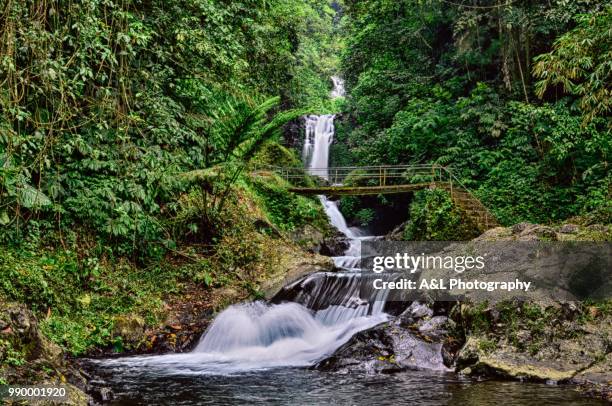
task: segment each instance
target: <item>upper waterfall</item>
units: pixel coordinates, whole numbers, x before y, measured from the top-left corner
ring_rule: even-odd
[[[312,115],[305,118],[305,128],[306,132],[304,146],[305,144],[305,159],[308,159],[308,169],[310,174],[326,179],[328,179],[328,172],[327,168],[329,159],[329,150],[332,143],[335,130],[334,123],[335,115],[322,115],[318,116]]]
[[[345,89],[344,80],[341,78],[337,76],[333,76],[331,77],[334,87],[331,93],[331,98],[334,99],[340,97],[344,97],[346,93]]]

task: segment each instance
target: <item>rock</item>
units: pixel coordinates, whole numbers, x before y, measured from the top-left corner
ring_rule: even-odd
[[[555,360],[540,361],[502,346],[489,353],[483,350],[483,339],[470,337],[460,352],[457,361],[457,370],[464,374],[503,377],[524,380],[524,379],[543,382],[549,381],[566,382],[574,376],[578,370],[576,366],[563,365]]]
[[[261,289],[264,293],[266,299],[270,299],[277,295],[284,287],[294,282],[307,275],[319,272],[331,272],[334,268],[333,260],[329,257],[316,254],[306,254],[300,250],[292,250],[283,254],[274,274],[266,275],[261,282]]]
[[[290,236],[293,241],[303,248],[311,251],[317,253],[319,252],[324,241],[325,237],[324,233],[320,230],[309,224],[307,224],[302,227],[291,232]]]
[[[33,350],[31,356],[35,359],[44,359],[53,365],[58,366],[62,364],[64,355],[62,349],[56,344],[48,339],[39,331],[37,331],[37,340],[36,338],[37,345],[33,347]]]
[[[385,333],[384,329],[378,328],[375,328],[357,333],[345,344],[335,351],[333,355],[315,364],[312,368],[325,371],[331,371],[347,373],[352,372],[360,372],[368,374],[398,371],[403,369],[396,364],[394,357],[392,339]]]
[[[590,375],[595,382],[612,381],[612,369],[605,363],[595,367],[609,350],[609,339],[612,327],[609,318],[592,325],[579,325],[569,320],[550,320],[545,328],[546,341],[538,343],[531,332],[523,329],[518,332],[516,337],[523,348],[531,346],[530,351],[525,351],[510,344],[503,335],[498,337],[491,333],[487,336],[471,336],[459,352],[456,363],[457,371],[463,371],[468,367],[471,375],[494,376],[523,380],[565,382],[573,381],[580,383],[587,382]]]
[[[403,325],[408,325],[414,323],[416,320],[427,317],[432,317],[434,313],[428,306],[417,301],[415,301],[398,317],[398,321]]]
[[[442,343],[427,342],[418,338],[407,329],[401,327],[394,322],[382,324],[373,328],[358,333],[342,346],[331,356],[319,362],[311,368],[342,373],[363,373],[367,374],[386,373],[391,373],[409,369],[418,369],[447,370],[442,353]]]
[[[517,235],[523,232],[528,229],[535,227],[537,225],[530,223],[526,222],[522,222],[514,225],[511,228],[512,235]]]
[[[558,237],[555,231],[551,227],[538,225],[530,225],[518,234],[518,240],[523,241],[539,241],[544,240],[553,241],[557,241]],[[514,235],[514,228],[513,233]]]
[[[326,239],[321,243],[318,254],[332,257],[335,256],[342,256],[347,249],[349,248],[350,244],[347,238],[343,237],[335,237]]]
[[[545,226],[524,222],[515,225],[511,227],[511,234],[516,240],[525,241],[531,241],[548,240],[557,241],[558,237],[555,231],[551,227]],[[477,239],[478,240],[482,239],[482,236]],[[499,234],[504,234],[500,232]]]
[[[384,237],[385,240],[390,241],[401,241],[403,240],[404,230],[408,222],[404,222],[396,227],[389,233]]]
[[[529,342],[532,338],[532,336],[530,332],[526,330],[522,330],[516,333],[516,337],[521,343],[525,343]]]
[[[79,388],[75,386],[70,384],[62,383],[62,385],[67,385],[67,395],[68,399],[62,403],[62,405],[71,406],[86,406],[90,404],[88,395],[83,391]]]
[[[113,332],[113,336],[116,337],[120,336],[125,343],[137,343],[144,339],[145,325],[144,320],[139,316],[131,314],[119,316],[114,318]]]
[[[91,386],[88,388],[88,392],[95,400],[99,402],[106,403],[114,399],[114,394],[111,388],[107,387]]]
[[[12,383],[21,383],[30,385],[39,384],[56,385],[61,384],[67,386],[68,399],[61,404],[72,405],[88,405],[88,397],[83,391],[73,384],[84,385],[84,379],[80,369],[66,362],[62,349],[43,335],[38,326],[38,322],[35,316],[25,305],[9,303],[3,303],[0,299],[0,319],[3,323],[2,338],[11,344],[12,350],[20,353],[27,362],[22,366],[14,368],[2,363],[4,347],[0,344],[0,379]],[[67,379],[71,382],[66,384]]]
[[[23,307],[19,306],[11,309],[9,313],[11,317],[11,325],[12,329],[21,334],[28,333],[26,334],[31,334],[30,330],[33,330],[31,320],[33,316],[30,311]]]
[[[591,232],[608,233],[610,229],[609,228],[608,226],[600,224],[592,224],[587,227],[587,230]]]
[[[606,355],[604,359],[596,363],[588,368],[581,371],[572,378],[572,383],[583,384],[589,383],[594,384],[612,386],[612,352]]]
[[[565,234],[575,234],[578,232],[579,228],[579,226],[575,224],[565,224],[560,227],[559,232]]]
[[[586,369],[581,371],[572,378],[571,382],[577,384],[581,385],[582,389],[588,396],[599,397],[612,402],[612,353],[608,353],[603,360]]]
[[[283,130],[283,137],[284,145],[291,148],[296,149],[301,151],[303,147],[304,141],[305,122],[303,118],[298,118],[300,119],[295,119],[286,124]]]
[[[456,324],[446,316],[435,316],[430,319],[425,321],[422,325],[418,327],[418,331],[423,334],[431,338],[438,338],[443,336],[447,334]]]

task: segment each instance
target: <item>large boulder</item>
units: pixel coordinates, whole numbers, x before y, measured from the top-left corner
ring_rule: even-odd
[[[367,330],[358,333],[329,357],[317,363],[313,368],[321,370],[342,373],[360,373],[367,374],[396,372],[409,369],[427,369],[444,371],[448,370],[449,361],[445,355],[445,341],[448,337],[445,329],[447,320],[446,316],[437,316],[430,318],[431,313],[423,314],[420,306],[414,306],[410,311],[422,314],[417,318],[423,323],[419,326],[406,327],[400,317]],[[418,332],[419,328],[423,328],[423,332]]]
[[[261,289],[264,293],[266,299],[271,299],[286,286],[294,282],[307,275],[318,272],[326,272],[333,271],[334,267],[333,260],[329,257],[324,256],[312,253],[306,253],[296,247],[280,245],[275,252],[277,258],[277,262],[267,274],[261,276],[260,285]]]
[[[609,401],[612,401],[612,353],[608,353],[604,359],[590,367],[581,371],[572,377],[571,382],[582,386],[587,394],[593,396],[601,397]]]
[[[385,324],[356,334],[351,340],[341,347],[331,356],[317,363],[313,368],[321,370],[342,373],[359,373],[366,374],[398,372],[409,369],[420,369],[447,370],[442,355],[442,343],[430,343],[418,338],[405,329],[393,324]]]
[[[606,397],[612,393],[612,373],[609,343],[612,337],[612,319],[608,316],[594,322],[587,322],[557,319],[543,320],[537,331],[533,333],[525,329],[519,330],[511,341],[506,333],[492,331],[487,334],[470,336],[459,353],[456,363],[456,370],[466,375],[483,376],[494,376],[513,379],[560,383],[576,383],[590,387]],[[544,341],[537,341],[532,334],[542,334],[548,338]]]
[[[346,237],[338,236],[324,239],[319,248],[318,253],[322,255],[331,257],[336,256],[342,256],[350,246],[349,240]]]

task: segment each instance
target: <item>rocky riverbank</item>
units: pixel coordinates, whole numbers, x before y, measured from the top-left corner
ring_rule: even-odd
[[[334,373],[383,374],[422,368],[454,372],[477,379],[500,378],[560,384],[576,384],[585,394],[612,400],[612,366],[611,362],[612,322],[612,308],[609,303],[533,303],[505,302],[493,304],[436,302],[390,307],[391,321],[358,333],[329,357],[320,361],[313,368]],[[0,359],[4,359],[0,374],[0,383],[66,383],[71,390],[70,404],[87,404],[87,392],[94,401],[105,402],[113,397],[103,381],[94,380],[39,330],[37,317],[23,305],[3,302],[0,307]],[[217,311],[232,303],[248,299],[249,293],[242,284],[205,290],[194,285],[177,295],[169,295],[164,305],[165,318],[163,322],[152,325],[136,314],[118,315],[114,321],[112,335],[121,338],[124,348],[119,353],[117,348],[99,347],[88,355],[111,356],[118,354],[184,352],[192,348]],[[340,252],[345,243],[341,237],[307,227],[270,246],[268,254],[274,258],[254,282],[267,297],[272,297],[282,287],[306,274],[334,269],[331,259],[314,252]],[[529,224],[521,224],[510,228],[493,229],[480,236],[479,240],[587,239],[604,240],[609,237],[609,228],[602,226],[583,226],[565,225],[555,228]]]
[[[391,321],[359,333],[327,359],[321,361],[313,368],[340,373],[389,373],[418,368],[452,371],[479,380],[490,378],[577,385],[587,395],[612,400],[612,307],[610,301],[598,303],[556,302],[547,301],[543,302],[502,302],[491,304],[484,302],[463,303],[437,302],[426,304],[414,302],[405,309],[388,309],[397,315]],[[581,226],[568,224],[557,227],[551,227],[523,223],[510,228],[500,227],[486,232],[474,241],[558,241],[567,240],[610,241],[610,228],[601,225]]]

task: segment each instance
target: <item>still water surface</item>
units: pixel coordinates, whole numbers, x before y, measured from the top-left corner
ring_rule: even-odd
[[[412,371],[391,375],[364,376],[335,374],[299,368],[285,368],[247,372],[230,375],[168,375],[159,370],[106,364],[96,365],[96,371],[112,388],[115,394],[113,405],[315,405],[325,404],[346,405],[491,405],[506,406],[529,405],[545,406],[562,405],[602,405],[606,403],[592,399],[581,397],[574,387],[527,383],[494,381],[476,382],[450,374],[425,371]]]

